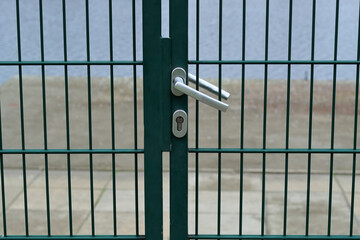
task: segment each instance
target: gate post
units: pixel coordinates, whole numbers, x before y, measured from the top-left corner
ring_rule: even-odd
[[[170,154],[170,240],[184,240],[188,239],[188,133],[183,138],[177,138],[172,134],[172,148]],[[171,50],[172,62],[172,68],[181,67],[187,72],[188,66],[188,0],[170,0],[170,36],[172,44]],[[188,113],[188,102],[186,94],[180,97],[172,95],[172,113],[177,110],[181,109]]]
[[[143,22],[143,84],[144,124],[144,171],[145,193],[145,235],[148,240],[163,240],[163,217],[162,213],[163,209],[162,194],[162,152],[161,145],[162,131],[159,125],[159,120],[163,117],[161,113],[161,90],[160,86],[162,73],[161,68],[161,36],[161,0],[142,0]]]

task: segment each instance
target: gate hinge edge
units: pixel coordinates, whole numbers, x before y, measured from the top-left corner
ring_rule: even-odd
[[[160,127],[162,136],[161,138],[162,140],[161,147],[163,151],[171,151],[171,132],[172,134],[171,128],[172,124],[171,103],[171,85],[169,80],[171,77],[171,38],[161,38],[161,84],[160,89],[161,87],[161,108],[162,110],[160,118],[161,118],[161,125]]]

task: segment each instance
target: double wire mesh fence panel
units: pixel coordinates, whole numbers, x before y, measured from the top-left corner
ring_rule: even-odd
[[[198,78],[213,78],[215,84],[231,93],[229,111],[225,113],[213,111],[195,101],[190,102],[190,111],[194,114],[190,121],[196,127],[189,133],[190,153],[189,163],[192,168],[189,174],[189,239],[358,239],[357,193],[358,163],[358,117],[360,24],[359,3],[355,1],[298,1],[294,0],[284,1],[233,1],[229,0],[209,1],[194,0],[189,2],[189,68],[197,78],[196,88],[199,89]]]
[[[143,128],[141,124],[142,108],[139,104],[142,98],[142,83],[138,77],[142,70],[140,34],[141,30],[141,3],[137,1],[44,1],[16,1],[1,1],[2,22],[1,33],[2,37],[1,72],[0,161],[1,166],[2,238],[72,238],[144,239],[143,174]]]
[[[230,110],[225,114],[211,110],[195,101],[189,101],[189,154],[194,157],[190,162],[189,239],[359,239],[357,154],[358,100],[360,53],[359,48],[359,3],[355,1],[290,0],[286,1],[264,0],[217,1],[189,0],[189,69],[198,77],[216,78],[215,83],[231,93]],[[144,239],[143,167],[142,82],[138,80],[143,68],[141,36],[141,4],[138,0],[120,1],[81,0],[77,1],[7,0],[0,3],[4,23],[0,29],[3,41],[0,63],[1,84],[0,151],[2,234],[4,238],[77,238]]]

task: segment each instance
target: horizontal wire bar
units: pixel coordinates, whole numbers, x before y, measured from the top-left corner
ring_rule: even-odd
[[[120,235],[116,236],[110,235],[98,235],[94,236],[88,235],[78,235],[74,236],[62,235],[55,235],[51,236],[41,235],[35,235],[27,236],[16,235],[12,236],[8,236],[4,237],[0,236],[0,239],[23,240],[21,239],[54,239],[58,240],[73,239],[85,240],[87,239],[91,240],[92,239],[111,239],[132,240],[141,240],[145,239],[145,236],[127,235]]]
[[[355,239],[359,240],[360,239],[360,235],[355,235],[351,236],[345,235],[334,235],[330,236],[326,235],[307,235],[309,236],[301,235],[285,235],[287,236],[281,235],[190,235],[189,234],[188,239],[289,239],[296,240],[294,239],[303,240],[309,239],[316,240],[325,239],[338,240]]]
[[[198,60],[200,61],[194,60],[189,60],[188,63],[191,64],[295,64],[299,65],[306,64],[331,65],[332,64],[344,65],[355,64],[360,64],[360,61],[356,60]],[[20,65],[53,65],[142,65],[144,61],[0,61],[0,66],[11,66],[11,65],[15,66]]]
[[[115,150],[109,149],[68,149],[46,149],[48,150],[42,149],[24,149],[26,150],[18,149],[2,149],[4,150],[0,150],[0,154],[53,154],[104,154],[113,154],[111,153],[120,154],[127,154],[140,153],[144,153],[144,149],[113,149]]]
[[[0,61],[0,66],[23,65],[32,65],[30,66],[38,65],[42,66],[47,65],[142,65],[144,61]]]
[[[194,60],[189,60],[188,63],[191,64],[300,64],[298,65],[307,64],[345,64],[343,65],[350,64],[360,64],[360,61],[356,60],[198,60],[200,61]]]
[[[189,148],[189,153],[325,153],[337,153],[341,154],[360,153],[360,149],[329,149],[325,148],[315,149],[291,148],[287,149],[283,148],[269,148],[265,149],[259,148],[243,148],[245,149],[237,148],[197,148],[199,149],[193,148]]]

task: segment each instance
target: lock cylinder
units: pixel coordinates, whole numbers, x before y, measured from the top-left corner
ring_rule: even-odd
[[[176,110],[173,114],[172,121],[172,131],[175,137],[176,136],[177,138],[181,138],[185,136],[187,132],[187,123],[188,121],[187,114],[184,110],[178,109],[180,110]]]

